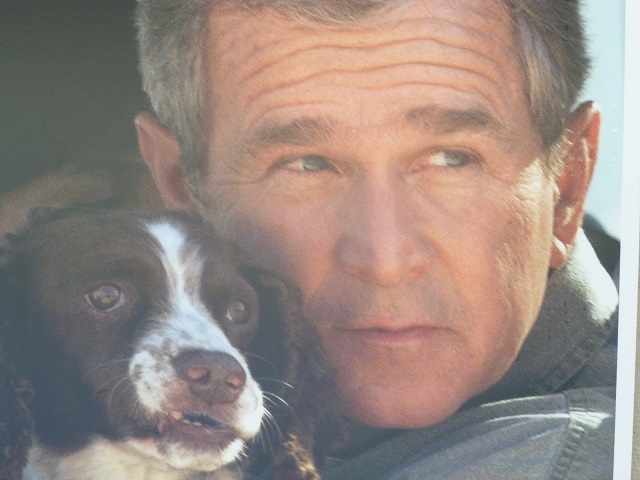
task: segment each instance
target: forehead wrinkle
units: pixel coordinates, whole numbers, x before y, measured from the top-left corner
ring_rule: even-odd
[[[250,153],[272,147],[287,145],[303,146],[321,143],[328,140],[334,135],[335,129],[331,123],[325,119],[318,117],[301,116],[290,121],[282,123],[275,121],[266,121],[255,130],[250,136],[245,145],[245,150]]]
[[[433,134],[440,135],[450,134],[468,131],[470,132],[487,133],[500,139],[504,139],[506,135],[507,129],[494,115],[482,108],[445,108],[435,105],[427,105],[414,108],[408,111],[405,115],[405,122]]]
[[[210,19],[218,41],[215,48],[210,50],[212,55],[211,60],[220,62],[219,74],[229,71],[230,64],[238,70],[238,81],[243,84],[250,78],[257,77],[264,72],[266,79],[271,77],[271,71],[284,61],[289,61],[289,70],[294,71],[302,64],[297,57],[312,52],[318,57],[342,63],[341,52],[352,53],[345,65],[358,65],[361,58],[366,58],[370,53],[395,46],[404,49],[403,55],[410,55],[411,43],[419,44],[427,40],[463,50],[472,49],[479,44],[490,44],[494,55],[499,55],[503,59],[512,57],[512,44],[496,34],[500,31],[512,37],[510,16],[486,12],[486,4],[482,9],[477,4],[464,18],[460,18],[459,7],[447,7],[437,17],[425,9],[425,15],[403,19],[391,18],[387,15],[377,15],[363,22],[341,25],[334,30],[336,34],[329,41],[324,34],[333,30],[329,26],[322,24],[302,24],[284,15],[276,15],[270,24],[251,25],[257,16],[255,12],[244,12],[244,17],[223,14]],[[477,55],[483,56],[488,68],[502,67],[493,55],[487,56],[476,50]],[[401,27],[409,30],[399,37],[396,30]],[[281,29],[273,29],[281,23],[285,27]],[[498,5],[503,2],[491,1]]]
[[[244,101],[248,105],[256,105],[265,91],[272,95],[301,87],[311,82],[323,81],[323,77],[335,82],[341,81],[343,87],[356,86],[367,89],[367,82],[377,81],[368,77],[372,75],[387,77],[389,74],[397,76],[402,69],[417,68],[436,71],[442,69],[457,71],[459,76],[466,78],[468,83],[483,85],[484,93],[500,99],[503,90],[513,84],[521,88],[520,70],[505,69],[508,59],[501,65],[498,59],[464,46],[451,45],[437,40],[421,38],[404,42],[397,42],[388,46],[356,47],[324,46],[316,50],[300,50],[293,56],[284,56],[272,63],[253,65],[256,69],[247,73],[244,69],[249,67],[240,66],[238,70],[238,82],[247,86]],[[323,68],[302,68],[311,58]],[[428,52],[421,50],[426,44],[432,47]],[[278,74],[283,71],[288,72],[284,79]],[[397,56],[399,52],[404,52],[402,57]],[[383,55],[383,49],[388,49],[387,53]],[[363,53],[368,50],[372,55]],[[390,76],[388,82],[394,82]]]

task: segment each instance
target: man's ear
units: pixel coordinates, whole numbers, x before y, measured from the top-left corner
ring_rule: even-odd
[[[583,220],[585,201],[597,159],[601,116],[598,106],[591,102],[585,102],[576,109],[565,126],[560,148],[560,153],[563,165],[556,179],[556,192],[554,216],[553,241],[550,266],[554,268],[559,268],[567,261],[570,251]]]
[[[182,167],[182,153],[178,142],[174,134],[163,125],[159,121],[155,116],[147,113],[141,113],[135,117],[135,122],[140,152],[149,169],[165,205],[168,209],[193,210],[196,204],[191,192]]]

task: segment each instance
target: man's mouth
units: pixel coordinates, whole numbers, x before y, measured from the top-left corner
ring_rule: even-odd
[[[364,342],[368,344],[393,347],[401,347],[420,344],[430,339],[439,329],[434,327],[424,326],[410,326],[402,328],[360,328],[344,330],[343,333],[357,341]]]

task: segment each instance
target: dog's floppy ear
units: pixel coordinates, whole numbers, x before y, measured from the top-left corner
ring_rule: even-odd
[[[259,267],[251,266],[243,268],[243,273],[258,295],[259,307],[259,325],[251,347],[251,362],[252,370],[258,377],[278,379],[277,384],[285,382],[298,371],[299,358],[298,353],[304,332],[309,327],[302,322],[302,310],[299,292],[293,287],[280,278],[268,271]]]
[[[265,392],[267,406],[282,437],[271,441],[281,446],[274,453],[273,478],[284,480],[310,480],[320,478],[315,466],[321,466],[328,449],[341,437],[341,419],[333,376],[314,327],[303,314],[301,295],[297,288],[267,270],[257,267],[244,267],[244,274],[258,294],[260,314],[259,326],[253,341],[249,357],[252,372]]]
[[[17,350],[16,341],[14,334],[17,311],[16,306],[18,290],[11,277],[14,258],[14,252],[9,248],[0,248],[0,478],[10,480],[22,480],[23,470],[27,462],[27,453],[30,446],[34,423],[32,408],[33,393],[31,383],[26,374],[26,370],[16,355]]]

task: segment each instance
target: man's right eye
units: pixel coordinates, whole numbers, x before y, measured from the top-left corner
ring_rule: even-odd
[[[318,155],[306,155],[287,160],[280,164],[280,168],[287,170],[299,172],[318,172],[328,170],[332,170],[333,166],[323,157]]]

